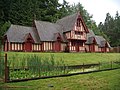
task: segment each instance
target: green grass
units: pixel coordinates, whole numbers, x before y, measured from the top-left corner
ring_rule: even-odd
[[[47,79],[33,80],[24,82],[10,83],[1,83],[0,87],[1,86],[8,87],[14,87],[11,89],[24,90],[119,90],[120,88],[120,69],[116,70],[115,70],[100,72],[88,74],[65,77],[53,78]],[[87,64],[88,63],[93,63],[104,62],[120,60],[120,54],[118,53],[24,53],[18,52],[17,55],[19,57],[16,62],[20,60],[21,57],[25,55],[36,54],[42,57],[49,57],[52,55],[50,54],[54,54],[55,58],[56,61],[60,60],[60,58],[63,58],[64,62],[65,63],[69,65],[75,65],[82,64],[83,62]],[[16,55],[13,51],[8,53],[8,58],[9,58],[14,55]]]
[[[119,90],[120,88],[120,69],[117,70],[107,71],[95,73],[87,74],[83,75],[79,75],[67,77],[53,78],[49,79],[45,79],[29,81],[23,82],[13,83],[9,83],[3,84],[4,88],[5,86],[10,87],[16,88],[17,86],[17,90],[45,90]],[[49,87],[52,86],[54,87]]]
[[[27,55],[34,54],[38,55],[42,57],[48,58],[52,55],[54,55],[56,61],[57,60],[61,60],[59,59],[63,58],[65,64],[72,65],[77,65],[85,63],[85,64],[89,63],[93,63],[104,62],[115,61],[119,59],[120,61],[120,54],[118,53],[29,53],[17,52],[19,53],[11,52],[6,53],[8,54],[8,59],[14,55],[17,57],[18,57],[17,60],[18,62],[23,56]]]

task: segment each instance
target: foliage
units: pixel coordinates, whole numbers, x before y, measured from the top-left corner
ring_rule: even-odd
[[[8,26],[6,24],[10,22],[13,24],[17,25],[17,24],[21,25],[30,26],[32,25],[34,19],[45,21],[56,22],[56,20],[64,16],[65,16],[67,9],[66,9],[68,6],[67,2],[64,0],[64,3],[62,4],[59,3],[58,0],[1,0],[0,3],[0,27],[1,27],[3,28],[0,28],[0,32],[1,31],[3,32],[1,33],[0,34],[1,37],[6,31]]]
[[[104,63],[102,60],[101,64],[100,62],[100,69],[99,66],[95,66],[87,68],[81,68],[77,69],[72,68],[68,68],[67,65],[69,65],[69,63],[65,64],[66,59],[64,56],[64,59],[59,59],[60,55],[58,58],[58,56],[56,57],[57,54],[51,54],[48,56],[47,54],[49,53],[44,54],[40,53],[43,55],[38,55],[37,53],[35,54],[30,54],[32,53],[24,55],[18,54],[9,55],[11,54],[7,55],[10,56],[8,61],[9,61],[8,67],[9,65],[10,69],[10,78],[11,80],[16,79],[17,79],[34,78],[46,76],[51,76],[65,74],[72,73],[83,72],[83,69],[84,69],[84,72],[96,70],[102,69],[115,68],[119,67],[120,58],[118,58],[119,56],[115,58],[110,60],[110,61],[106,59],[109,59],[104,57],[108,56],[107,57],[109,56],[105,54],[100,54],[95,54],[95,56],[97,55],[97,59],[99,57],[103,57],[100,59],[106,58],[104,59]],[[88,62],[86,61],[88,64],[93,63],[93,62],[90,62],[91,61],[94,59],[92,59]],[[94,62],[95,63],[99,64],[99,63],[97,60],[95,61]],[[74,54],[70,54],[70,56],[74,57]],[[112,61],[113,61],[115,62],[112,62],[112,66],[111,68],[111,63],[108,63]],[[79,59],[81,54],[77,54],[78,57],[79,55]],[[84,53],[85,56],[82,55],[82,57],[86,58],[84,57],[86,56]],[[94,56],[92,53],[90,56]],[[61,53],[62,55],[64,54],[62,53]],[[68,61],[71,62],[71,60]],[[81,65],[83,65],[82,62]],[[57,58],[58,60],[55,59]],[[78,61],[77,59],[76,61]],[[81,59],[80,61],[82,61]],[[86,64],[85,62],[84,64]],[[74,63],[73,65],[75,65]],[[70,60],[70,57],[69,58]],[[90,60],[90,57],[89,58]],[[95,57],[94,58],[96,59]],[[77,64],[78,66],[78,63]]]
[[[61,4],[57,1],[59,0],[16,0],[18,1],[14,0],[4,0],[0,1],[0,9],[1,7],[0,13],[1,17],[0,15],[0,22],[10,21],[13,24],[28,25],[32,26],[31,25],[33,21],[33,19],[37,19],[39,20],[46,21],[55,22],[57,19],[65,16],[69,7],[68,3],[64,0],[63,0],[63,4]]]
[[[105,23],[100,23],[98,27],[99,27],[100,30],[106,34],[110,41],[111,46],[120,46],[120,36],[119,38],[120,32],[120,16],[118,12],[116,12],[116,16],[114,17],[111,16],[110,13],[108,13],[106,14],[106,18],[104,22]]]
[[[6,22],[0,27],[0,32],[1,40],[4,34],[10,26],[11,25],[10,21]]]
[[[3,78],[4,74],[4,56],[3,58],[0,54],[0,78]]]
[[[63,74],[68,73],[67,68],[65,68],[65,65],[63,60],[62,59],[59,61],[55,61],[54,57],[52,54],[49,58],[45,57],[40,57],[37,55],[33,55],[23,56],[20,60],[19,59],[17,63],[14,62],[19,58],[17,54],[14,56],[13,54],[13,57],[9,58],[8,62],[9,61],[8,67],[9,65],[10,69],[10,77],[11,81],[13,79],[19,79],[30,78],[44,76],[51,76]]]
[[[76,65],[81,64],[85,63],[83,64],[91,63],[95,63],[109,61],[107,62],[112,61],[114,61],[119,58],[120,58],[120,54],[118,53],[74,53],[76,54],[72,53],[41,53],[39,52],[40,53],[35,52],[37,53],[33,52],[35,53],[23,52],[17,52],[17,55],[16,52],[7,52],[8,56],[8,60],[11,60],[11,57],[16,56],[14,57],[19,57],[15,59],[18,60],[14,63],[19,63],[19,61],[24,60],[26,59],[21,59],[25,56],[29,56],[33,54],[35,54],[40,57],[41,57],[45,58],[43,57],[50,58],[51,56],[51,54],[55,55],[54,56],[54,60],[57,61],[59,61],[62,57],[64,62],[64,63],[70,65]]]
[[[71,90],[79,90],[77,89],[86,90],[119,90],[120,86],[119,83],[120,85],[120,70],[118,69],[119,70],[114,70],[102,72],[86,74],[85,76],[85,74],[73,76],[68,77],[64,77],[54,78],[44,79],[29,81],[25,82],[11,83],[7,83],[0,85],[4,87],[6,87],[4,86],[11,87],[17,89],[23,90],[28,89],[32,90],[34,89],[43,90],[47,90],[51,89],[56,90],[66,90],[64,89]],[[52,86],[54,87],[50,87],[50,85]],[[20,88],[21,87],[23,88]]]

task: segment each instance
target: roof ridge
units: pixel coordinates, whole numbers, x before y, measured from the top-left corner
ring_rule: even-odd
[[[11,24],[11,26],[16,26],[23,27],[27,27],[32,28],[32,26],[26,26],[15,24]]]
[[[70,15],[69,15],[57,20],[56,23],[61,20],[63,20],[70,17],[75,15],[79,13],[78,12]]]

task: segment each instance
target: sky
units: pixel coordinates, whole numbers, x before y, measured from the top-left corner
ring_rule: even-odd
[[[70,3],[68,4],[75,4],[73,3],[77,4],[79,2],[83,5],[84,9],[85,9],[89,12],[87,13],[90,13],[90,15],[93,15],[93,21],[94,19],[97,24],[101,23],[99,22],[104,22],[104,21],[106,17],[106,13],[108,13],[109,12],[111,16],[113,16],[114,17],[116,13],[117,10],[120,14],[120,0],[67,0],[66,1]],[[63,0],[59,0],[59,1],[61,4]]]

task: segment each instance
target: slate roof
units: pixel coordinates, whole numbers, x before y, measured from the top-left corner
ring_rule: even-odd
[[[86,44],[92,44],[95,36],[94,32],[91,30],[90,29],[88,34],[87,32],[87,39]]]
[[[63,26],[64,30],[63,32],[71,31],[73,28],[75,24],[77,18],[76,18],[78,14],[76,12],[75,14],[68,16],[58,20],[56,23],[62,26]]]
[[[102,36],[95,36],[95,39],[99,47],[105,47],[106,41]]]
[[[88,31],[88,30],[80,14],[80,12],[78,12],[72,15],[70,15],[58,20],[56,23],[60,25],[64,28],[63,32],[67,32],[73,30],[73,28],[75,24],[75,23],[77,20],[78,16],[79,16],[81,20],[86,31],[87,33]]]
[[[63,41],[64,42],[66,42],[66,39],[64,37],[62,32],[63,28],[61,26],[54,23],[47,22],[43,21],[39,21],[35,20],[34,23],[35,21],[35,25],[37,30],[40,37],[40,40],[43,41],[55,41],[55,34],[58,33],[60,34]]]
[[[33,27],[29,27],[17,25],[11,25],[11,26],[8,30],[5,35],[7,36],[8,42],[21,42],[19,43],[25,42],[27,35],[31,35],[35,43],[40,43],[42,41],[56,41],[58,35],[60,35],[62,42],[67,42],[66,35],[65,37],[64,32],[67,32],[73,30],[74,25],[77,20],[78,16],[80,17],[82,22],[83,22],[83,25],[86,31],[86,32],[90,32],[88,33],[87,34],[87,39],[86,44],[92,44],[94,39],[95,39],[97,44],[98,44],[99,47],[104,47],[107,42],[108,46],[110,46],[108,42],[101,36],[96,36],[92,30],[88,30],[80,14],[81,13],[75,13],[75,14],[65,17],[59,20],[55,23],[46,22],[44,21],[40,21],[34,20],[34,22],[35,26]]]
[[[30,33],[35,43],[39,43],[40,41],[39,42],[36,36],[36,32],[35,34],[33,30],[35,30],[31,27],[22,26],[18,25],[11,25],[9,29],[8,30],[5,35],[7,35],[8,42],[20,42],[20,43],[25,41],[26,38],[26,34],[27,35]]]
[[[95,35],[93,31],[91,30],[89,30],[89,33],[87,35],[87,39],[86,44],[92,44],[94,39],[95,39],[96,43],[99,47],[105,47],[106,43],[107,43],[108,47],[110,47],[110,44],[102,37],[104,36],[99,36]]]

